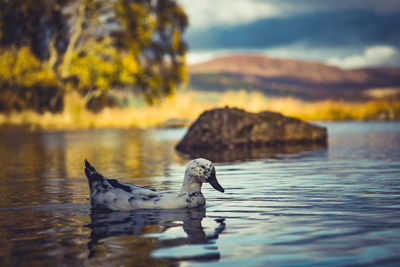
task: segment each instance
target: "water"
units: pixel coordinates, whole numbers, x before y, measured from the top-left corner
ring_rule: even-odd
[[[83,159],[87,158],[105,175],[127,182],[152,186],[164,191],[178,191],[188,159],[174,151],[173,146],[186,130],[106,130],[36,133],[0,132],[0,266],[102,265],[107,266],[179,266],[400,266],[400,123],[369,123],[347,122],[343,123],[321,123],[329,128],[329,148],[298,151],[265,153],[236,161],[216,164],[217,176],[226,191],[223,195],[204,184],[203,192],[207,199],[206,209],[163,211],[131,211],[95,214],[90,211],[87,182],[83,172]]]

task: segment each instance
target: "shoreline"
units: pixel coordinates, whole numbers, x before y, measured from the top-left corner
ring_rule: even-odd
[[[288,116],[311,122],[316,121],[400,121],[400,100],[378,99],[356,102],[341,100],[306,101],[288,97],[282,98],[267,97],[261,93],[243,91],[211,92],[189,91],[180,92],[166,98],[158,104],[151,106],[142,104],[125,107],[106,108],[97,113],[90,112],[85,107],[84,100],[77,95],[73,95],[66,98],[64,109],[61,113],[45,112],[41,114],[32,111],[12,112],[8,114],[0,113],[0,130],[7,130],[20,129],[32,131],[82,130],[116,128],[127,129],[133,129],[188,127],[203,112],[212,108],[229,106],[243,109],[249,112],[258,112],[267,110],[281,113]]]

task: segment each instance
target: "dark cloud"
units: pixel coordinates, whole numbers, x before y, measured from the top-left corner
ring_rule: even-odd
[[[267,2],[281,8],[281,10],[286,11],[281,13],[285,14],[285,13],[289,16],[293,14],[306,13],[322,12],[343,11],[355,9],[363,10],[368,11],[375,13],[382,14],[387,14],[400,13],[400,1],[396,0],[340,0],[338,1],[326,0],[259,0],[251,0],[249,1],[263,2]]]
[[[237,25],[217,25],[204,29],[189,29],[186,36],[190,49],[195,50],[224,49],[254,49],[273,47],[292,44],[301,42],[310,46],[345,47],[357,46],[382,45],[400,46],[400,15],[395,13],[384,14],[359,9],[357,10],[352,10],[329,12],[320,12],[287,17],[259,19],[250,23]]]
[[[382,65],[389,66],[400,66],[400,14],[400,0],[350,0],[342,1],[320,0],[243,0],[239,1],[225,0],[180,0],[189,16],[190,25],[185,35],[189,45],[189,52],[188,59],[190,63],[198,62],[210,59],[216,56],[240,53],[254,53],[277,57],[293,58],[307,60],[320,61],[344,67],[354,67]]]

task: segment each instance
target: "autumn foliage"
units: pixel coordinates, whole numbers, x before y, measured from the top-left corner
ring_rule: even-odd
[[[7,112],[18,110],[26,110],[59,112],[64,108],[64,96],[72,91],[76,91],[88,101],[106,95],[109,90],[127,90],[144,96],[148,103],[154,103],[166,95],[173,93],[178,85],[186,80],[185,61],[186,45],[181,36],[186,27],[187,19],[183,9],[173,0],[126,0],[108,1],[104,0],[62,1],[49,0],[27,1],[1,1],[0,3],[0,111]]]

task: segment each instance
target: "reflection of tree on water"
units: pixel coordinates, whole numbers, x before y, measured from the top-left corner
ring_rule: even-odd
[[[87,246],[89,250],[89,258],[94,258],[98,256],[102,249],[98,247],[105,243],[100,240],[111,237],[131,237],[125,247],[131,247],[137,250],[132,252],[136,254],[138,249],[149,256],[156,249],[168,248],[191,244],[214,244],[220,233],[224,232],[225,226],[224,219],[216,219],[217,225],[212,234],[206,234],[202,225],[202,219],[205,218],[205,208],[199,208],[195,209],[173,210],[149,210],[125,211],[106,213],[91,213],[91,222],[88,226],[91,230],[90,241]],[[170,237],[167,233],[167,238],[154,238],[153,235],[164,233],[168,230],[181,226],[188,237],[176,237],[176,234]],[[217,260],[221,257],[218,248],[207,253],[197,256],[191,257],[191,259],[202,260]]]

